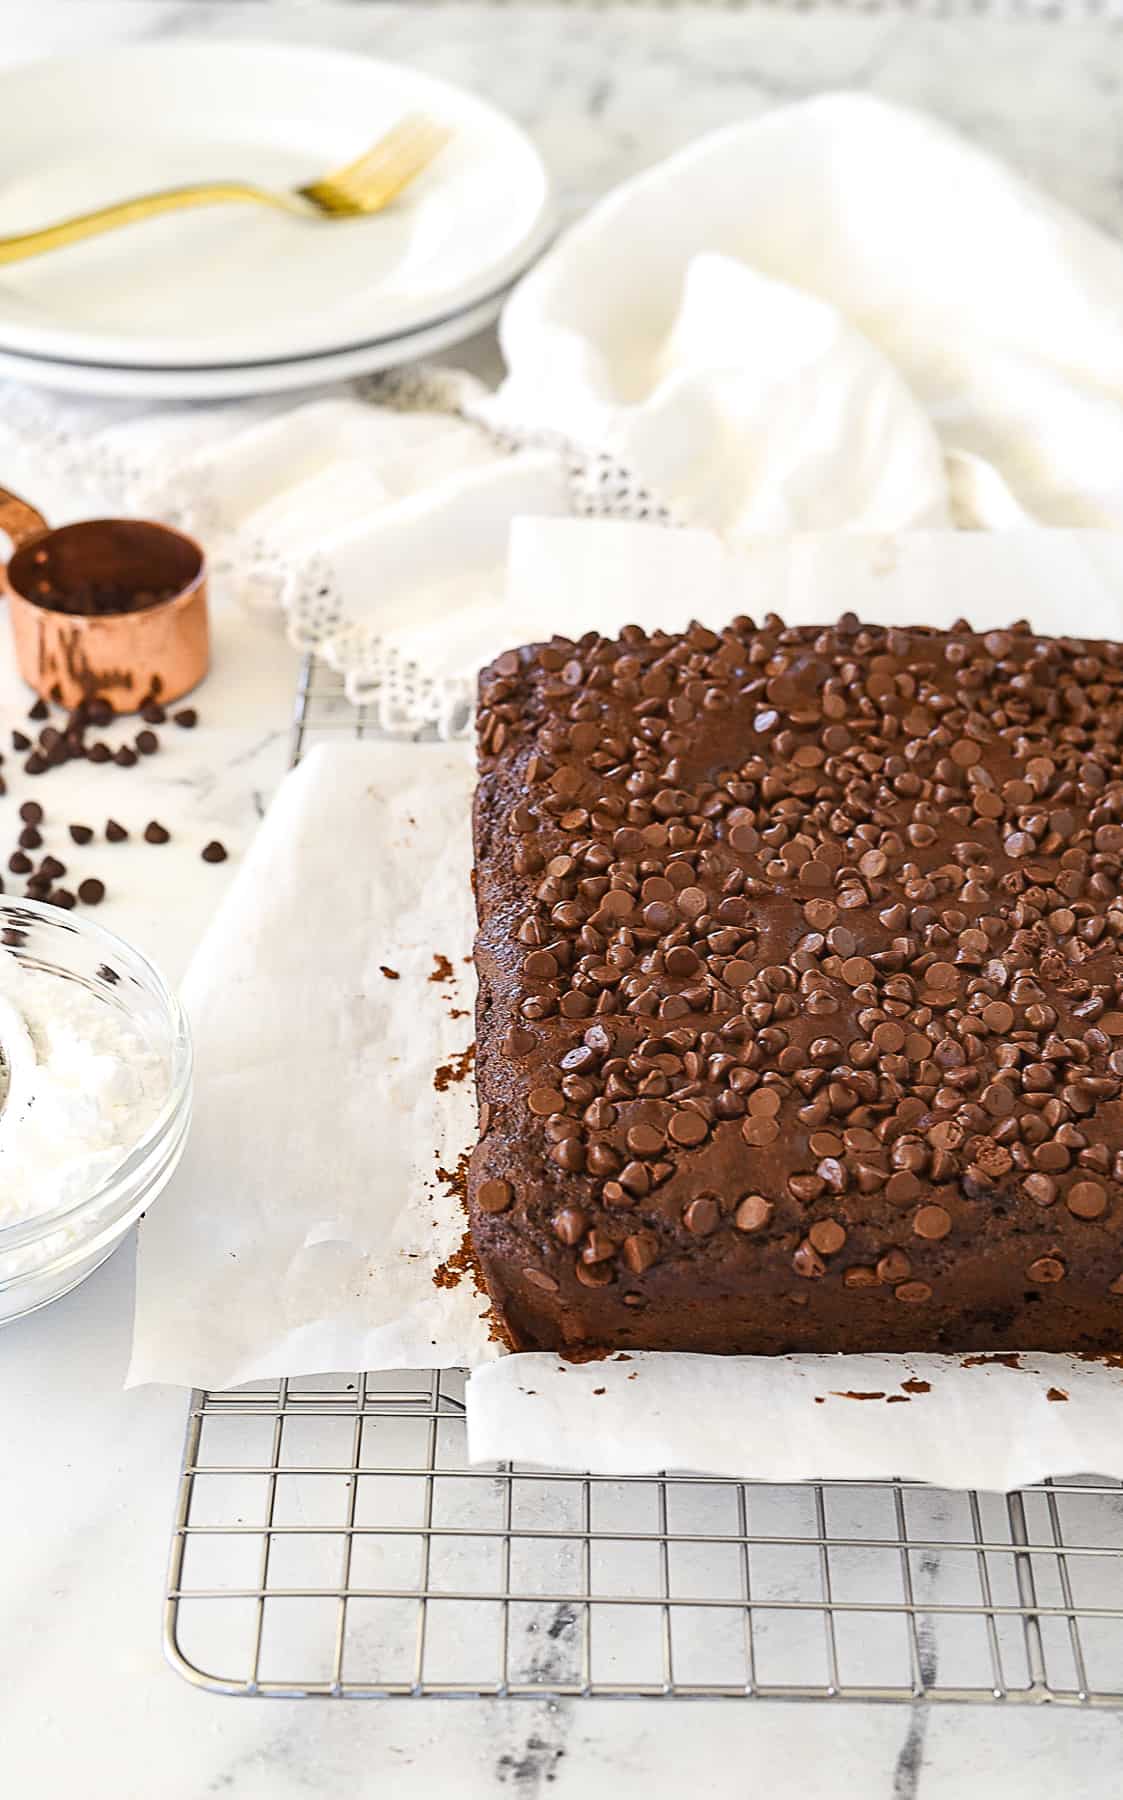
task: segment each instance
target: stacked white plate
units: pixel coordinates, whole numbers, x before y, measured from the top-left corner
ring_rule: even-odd
[[[123,49],[11,70],[6,87],[0,182],[0,237],[139,193],[199,180],[240,179],[291,189],[351,160],[406,115],[421,114],[452,131],[445,149],[386,212],[367,219],[307,221],[260,206],[226,205],[173,214],[0,268],[0,375],[80,392],[188,399],[280,391],[369,372],[435,352],[492,322],[512,284],[539,255],[551,233],[550,181],[536,148],[516,125],[481,99],[416,70],[347,53],[245,42],[180,42]]]

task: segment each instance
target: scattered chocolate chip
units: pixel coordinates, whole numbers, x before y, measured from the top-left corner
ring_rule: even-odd
[[[40,696],[28,711],[28,718],[39,723],[49,718],[49,709],[47,704]]]
[[[47,758],[38,752],[31,752],[23,766],[26,774],[36,776],[45,773],[49,765]]]
[[[58,887],[51,890],[47,897],[48,902],[64,910],[72,910],[76,904],[76,895],[65,888]]]
[[[7,867],[14,874],[27,874],[31,872],[33,867],[31,859],[21,850],[17,850],[10,856]]]
[[[196,710],[192,708],[186,708],[176,712],[173,716],[176,724],[184,729],[192,729],[197,725],[198,717]]]
[[[24,801],[19,808],[19,817],[26,825],[39,826],[44,820],[44,809],[39,803],[32,801]]]
[[[158,725],[165,723],[167,718],[166,709],[153,699],[147,700],[141,710],[141,715],[147,724]]]
[[[739,1230],[748,1233],[753,1233],[764,1229],[770,1221],[774,1210],[773,1204],[764,1197],[757,1195],[749,1195],[739,1203],[734,1216],[734,1223]]]
[[[483,1182],[476,1192],[476,1199],[479,1206],[486,1212],[495,1214],[506,1211],[511,1205],[514,1195],[511,1184],[504,1180],[494,1179]]]
[[[21,731],[13,729],[11,735],[12,748],[16,751],[21,753],[31,748],[31,739]]]
[[[113,760],[119,767],[135,767],[138,761],[137,753],[130,747],[122,744],[113,755]]]
[[[170,833],[158,822],[154,820],[149,822],[144,831],[144,840],[150,844],[157,845],[166,844],[170,839]]]
[[[81,824],[70,824],[69,829],[70,837],[76,845],[83,846],[89,843],[94,836],[92,828]]]
[[[1067,1208],[1074,1216],[1084,1219],[1094,1219],[1099,1217],[1107,1210],[1108,1198],[1105,1188],[1097,1181],[1080,1181],[1071,1187],[1065,1197]]]
[[[115,820],[111,819],[106,822],[105,835],[108,842],[115,843],[126,841],[129,835],[128,831]]]
[[[159,740],[155,732],[148,730],[142,730],[135,739],[135,746],[138,752],[144,755],[155,754],[159,749]]]
[[[98,878],[88,877],[80,883],[77,892],[78,898],[83,904],[92,905],[100,904],[104,900],[106,891],[104,883]]]
[[[25,825],[19,834],[18,841],[20,847],[25,850],[39,848],[43,842],[43,837],[35,825]]]
[[[203,849],[201,853],[202,858],[205,862],[214,864],[224,862],[227,858],[228,853],[222,843],[216,840],[211,840]]]
[[[86,751],[87,758],[91,763],[102,764],[111,760],[112,753],[108,745],[99,741],[90,746]]]

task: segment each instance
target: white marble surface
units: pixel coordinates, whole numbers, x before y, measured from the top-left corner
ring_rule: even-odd
[[[4,1792],[28,1800],[74,1792],[85,1800],[190,1800],[213,1792],[254,1800],[304,1795],[482,1795],[799,1794],[803,1800],[942,1800],[984,1792],[998,1800],[1063,1792],[1073,1800],[1110,1791],[1120,1747],[1120,1717],[1044,1709],[635,1704],[249,1703],[194,1693],[160,1661],[160,1601],[185,1407],[180,1393],[121,1391],[131,1308],[131,1249],[124,1250],[75,1296],[0,1334],[0,1739]],[[253,35],[338,44],[413,62],[485,91],[531,128],[553,165],[569,210],[708,127],[801,94],[849,84],[925,106],[1011,159],[1055,193],[1114,231],[1123,231],[1123,135],[1119,123],[1123,38],[1110,24],[922,21],[891,13],[868,17],[771,13],[353,5],[243,7],[233,3],[41,4],[5,0],[2,57],[9,62],[139,37]],[[111,885],[102,918],[131,936],[177,976],[230,869],[198,866],[197,846],[217,834],[238,853],[284,766],[295,658],[271,628],[219,605],[215,672],[198,700],[204,726],[194,735],[165,732],[166,753],[135,771],[53,771],[35,791],[58,820],[162,817],[176,835],[168,849],[102,850],[82,860]],[[9,453],[0,431],[0,478],[33,494],[57,520],[82,511],[82,497]],[[0,639],[0,725],[4,738],[25,710],[4,637]],[[472,366],[494,370],[493,345],[472,346]],[[26,787],[12,782],[3,837]]]

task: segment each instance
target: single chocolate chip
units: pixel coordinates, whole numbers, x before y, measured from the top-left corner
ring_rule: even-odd
[[[28,717],[32,720],[38,722],[46,720],[49,716],[49,709],[47,704],[40,696],[29,710]]]
[[[165,709],[155,700],[149,699],[141,709],[141,715],[145,722],[151,725],[159,725],[166,722],[167,716]]]
[[[836,1254],[846,1244],[847,1234],[845,1227],[838,1221],[831,1217],[813,1222],[807,1233],[808,1239],[814,1249],[824,1256]]]
[[[195,727],[198,721],[198,716],[196,710],[192,708],[186,708],[174,713],[174,722],[183,729],[191,729]]]
[[[44,816],[44,809],[39,803],[32,801],[26,801],[19,807],[19,816],[25,824],[36,826],[42,823]]]
[[[15,850],[9,858],[8,867],[11,872],[17,874],[29,874],[33,867],[32,860],[19,850]]]
[[[107,823],[105,829],[105,834],[107,841],[114,843],[126,841],[129,835],[127,829],[111,818]]]
[[[205,862],[215,864],[223,862],[227,859],[228,853],[222,843],[216,840],[212,840],[203,849],[201,853],[202,858]]]
[[[113,756],[114,762],[121,767],[134,767],[138,761],[137,753],[127,745],[121,745]]]
[[[170,839],[170,833],[159,822],[152,820],[146,827],[143,835],[146,842],[155,845],[166,844]]]
[[[493,1179],[482,1183],[476,1193],[477,1204],[486,1212],[495,1214],[505,1211],[510,1207],[514,1194],[511,1184],[505,1180]]]
[[[156,753],[159,748],[159,740],[155,732],[148,730],[142,730],[137,736],[135,740],[136,749],[142,754],[149,755]]]
[[[1065,1197],[1067,1208],[1074,1216],[1088,1220],[1100,1217],[1106,1211],[1108,1203],[1107,1194],[1102,1185],[1094,1181],[1082,1181],[1077,1183],[1070,1189]]]
[[[79,900],[88,905],[98,905],[104,899],[106,890],[103,882],[94,876],[84,879],[79,885],[77,892]]]
[[[89,843],[94,836],[92,828],[81,824],[70,824],[69,833],[74,843],[81,846]]]
[[[43,842],[42,836],[36,826],[28,824],[24,826],[19,835],[18,840],[19,845],[23,850],[39,848]]]
[[[748,1233],[753,1233],[762,1229],[769,1223],[774,1210],[771,1202],[760,1195],[750,1195],[741,1201],[734,1215],[734,1223],[739,1230]]]
[[[76,896],[70,891],[62,887],[52,889],[47,897],[48,902],[64,910],[72,910],[76,904]]]
[[[952,1228],[952,1217],[945,1207],[935,1204],[928,1204],[918,1208],[913,1220],[913,1228],[915,1233],[922,1238],[935,1241],[946,1237]]]
[[[33,776],[37,776],[45,772],[49,766],[47,758],[38,752],[32,752],[23,765],[25,773]]]
[[[22,732],[18,730],[13,729],[11,736],[11,742],[14,750],[21,753],[31,748],[31,739]]]
[[[108,745],[102,742],[96,742],[88,748],[86,754],[89,761],[96,764],[103,764],[111,760],[112,753]]]

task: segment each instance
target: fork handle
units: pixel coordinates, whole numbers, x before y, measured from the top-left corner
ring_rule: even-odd
[[[305,215],[308,210],[296,197],[246,183],[220,182],[194,184],[157,191],[67,218],[33,231],[0,238],[0,265],[13,263],[63,247],[72,243],[159,215],[180,210],[218,204],[254,202]]]

